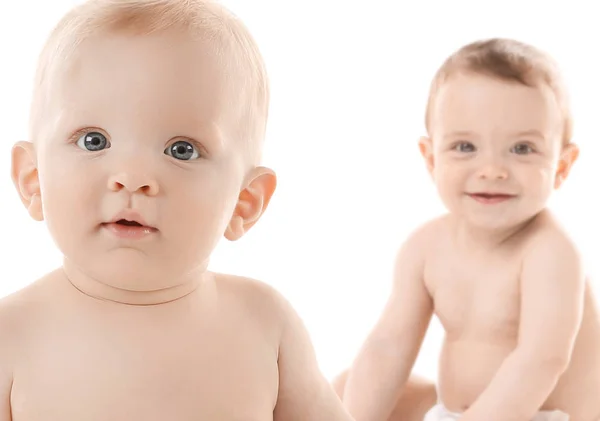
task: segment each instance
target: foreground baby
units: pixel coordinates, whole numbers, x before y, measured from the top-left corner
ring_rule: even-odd
[[[214,2],[199,0],[91,0],[71,11],[53,32],[41,56],[31,115],[32,142],[20,142],[12,149],[12,176],[21,199],[33,219],[45,221],[64,258],[64,266],[0,302],[0,421],[121,421],[210,420],[351,421],[337,396],[319,371],[309,338],[296,313],[280,295],[259,281],[208,272],[209,257],[221,236],[237,241],[260,219],[277,185],[274,172],[259,165],[268,107],[267,79],[258,49],[242,23]]]
[[[343,394],[344,404],[357,421],[398,420],[393,406],[410,373],[432,315],[436,314],[446,331],[441,355],[437,404],[426,414],[425,420],[498,421],[556,420],[591,421],[600,420],[600,318],[576,245],[546,207],[551,192],[562,185],[578,155],[578,149],[571,141],[571,121],[565,90],[553,61],[531,46],[504,38],[471,43],[458,51],[445,62],[433,80],[427,114],[428,137],[421,139],[420,147],[439,194],[449,213],[418,228],[400,249],[397,259],[393,290],[383,314],[366,341],[348,375]]]

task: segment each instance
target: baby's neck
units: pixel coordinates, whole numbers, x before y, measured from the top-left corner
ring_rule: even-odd
[[[109,285],[86,274],[74,265],[66,258],[63,263],[63,271],[68,281],[81,293],[95,299],[127,305],[144,306],[151,306],[169,303],[180,299],[187,296],[196,291],[198,287],[205,280],[212,275],[206,270],[201,273],[190,275],[189,279],[182,280],[174,286],[157,290],[141,291],[134,291],[120,288]]]
[[[455,232],[455,238],[459,247],[475,251],[491,251],[498,248],[507,243],[521,233],[528,227],[532,220],[525,221],[522,223],[514,226],[495,229],[474,226],[468,222],[461,219],[456,219],[454,224]]]

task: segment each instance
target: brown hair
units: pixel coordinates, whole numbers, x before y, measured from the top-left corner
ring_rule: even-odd
[[[439,89],[447,79],[459,72],[471,72],[522,84],[526,86],[535,87],[545,84],[552,90],[560,107],[564,120],[562,138],[564,145],[571,142],[573,123],[565,85],[556,63],[550,56],[535,47],[512,39],[496,38],[477,41],[466,45],[447,58],[435,75],[430,88],[425,119],[426,129],[430,132],[431,114]]]

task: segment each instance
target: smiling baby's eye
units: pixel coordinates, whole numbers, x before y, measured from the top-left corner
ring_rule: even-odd
[[[474,152],[476,149],[474,145],[470,142],[459,142],[459,143],[454,144],[452,149],[459,152],[467,153]]]
[[[529,154],[534,153],[534,149],[528,144],[524,143],[520,143],[511,148],[511,152],[520,155],[525,155]]]

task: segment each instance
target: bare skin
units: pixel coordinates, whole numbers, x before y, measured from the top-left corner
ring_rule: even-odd
[[[433,222],[421,229],[406,246],[412,250],[410,260],[406,254],[398,260],[398,265],[410,265],[415,251],[425,257],[424,275],[425,283],[411,287],[422,289],[415,302],[429,302],[428,306],[422,308],[418,332],[411,331],[398,320],[407,320],[416,309],[400,309],[400,304],[405,302],[406,289],[397,288],[378,324],[373,331],[361,354],[362,361],[381,361],[355,367],[357,379],[365,380],[365,375],[385,370],[397,372],[390,390],[397,390],[398,379],[407,376],[420,345],[423,329],[431,313],[439,318],[446,332],[440,360],[439,385],[439,397],[447,409],[456,413],[463,413],[475,404],[479,397],[483,396],[509,358],[523,358],[520,371],[514,373],[515,386],[520,378],[525,385],[528,375],[535,375],[539,368],[555,374],[558,383],[551,382],[551,391],[539,410],[559,410],[570,415],[571,421],[597,421],[600,416],[600,402],[597,397],[600,389],[600,315],[591,291],[589,280],[586,281],[581,321],[567,367],[543,361],[539,363],[518,352],[519,341],[524,342],[518,331],[523,317],[520,313],[524,293],[520,285],[524,254],[536,239],[546,237],[558,230],[552,218],[544,213],[524,231],[517,233],[501,247],[490,253],[483,251],[477,256],[465,252],[456,244],[452,220],[448,217]],[[543,308],[548,296],[539,295],[527,306]],[[402,419],[400,408],[403,404],[397,401],[389,421]],[[410,355],[407,359],[389,357],[393,349],[395,355]],[[436,403],[425,397],[430,404],[423,414]],[[380,384],[387,378],[379,374]]]
[[[394,406],[394,408],[388,420],[391,421],[422,421],[429,409],[437,403],[437,392],[434,384],[426,379],[416,376],[411,376],[404,387],[401,391]],[[332,383],[335,390],[339,397],[343,398],[345,386],[348,378],[349,371],[347,370],[336,377]]]
[[[1,359],[0,420],[128,420],[137,419],[154,420],[177,419],[254,420],[323,419],[350,420],[341,410],[341,403],[324,377],[320,374],[307,334],[297,316],[281,296],[261,282],[224,275],[212,275],[190,294],[166,304],[141,306],[120,304],[88,296],[74,287],[59,269],[18,293],[3,300],[0,306],[0,340],[2,344]]]
[[[549,215],[542,216],[491,254],[485,253],[475,258],[460,252],[453,237],[450,221],[441,220],[435,244],[431,241],[426,264],[426,288],[432,299],[434,312],[441,321],[446,333],[440,363],[439,396],[451,411],[460,413],[467,410],[494,380],[495,375],[523,339],[519,337],[520,313],[524,292],[521,288],[523,260],[528,248],[534,245],[537,239],[559,229]],[[595,421],[600,415],[600,405],[596,392],[600,390],[600,320],[588,279],[586,285],[582,319],[568,366],[539,410],[560,410],[570,415],[572,420]],[[542,308],[549,297],[539,294],[530,305]],[[460,302],[463,309],[455,308]],[[521,375],[528,375],[525,368]]]
[[[244,109],[253,106],[243,102],[229,72],[209,39],[176,27],[143,35],[128,29],[129,17],[120,30],[101,32],[78,44],[77,52],[52,73],[51,94],[36,139],[16,143],[12,151],[12,178],[24,206],[35,221],[44,220],[64,259],[61,268],[0,302],[0,421],[161,420],[352,421],[327,379],[320,373],[309,337],[298,315],[278,293],[258,281],[213,273],[207,270],[214,247],[223,237],[235,242],[257,223],[265,211],[277,185],[274,172],[255,163],[260,142],[249,142],[249,135],[239,135],[239,128],[249,125],[230,104],[237,103]],[[152,7],[147,1],[137,7]]]
[[[366,340],[349,373],[343,396],[344,404],[356,421],[391,421],[400,395],[415,361],[432,315],[438,317],[445,330],[438,377],[439,405],[435,406],[459,421],[527,421],[551,416],[547,411],[561,411],[560,419],[575,421],[597,421],[600,417],[600,317],[580,254],[567,233],[545,207],[551,192],[562,185],[578,155],[577,146],[563,143],[560,108],[546,86],[528,86],[467,72],[448,79],[440,90],[432,117],[432,137],[420,139],[421,152],[449,214],[424,225],[407,239],[398,253],[392,291],[383,313]]]

